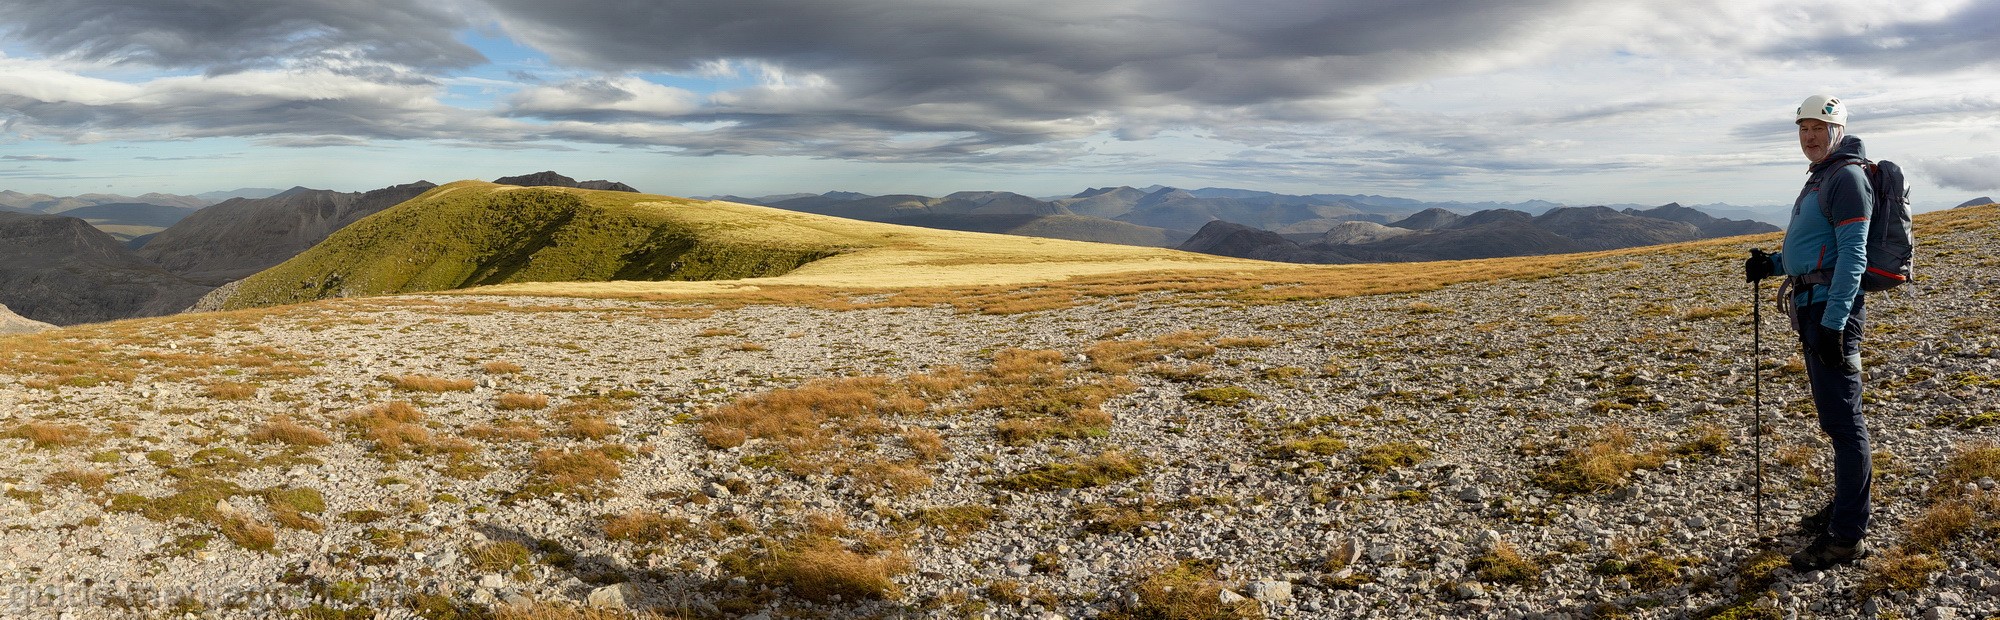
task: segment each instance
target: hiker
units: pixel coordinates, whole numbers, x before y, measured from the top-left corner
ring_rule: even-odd
[[[1833,445],[1834,480],[1832,498],[1824,508],[1800,521],[1801,528],[1816,538],[1789,558],[1795,570],[1817,570],[1863,558],[1870,551],[1864,540],[1869,522],[1872,466],[1869,436],[1862,413],[1862,382],[1859,351],[1865,316],[1861,282],[1867,263],[1866,244],[1873,193],[1863,167],[1847,163],[1866,158],[1860,138],[1847,134],[1848,110],[1835,96],[1815,95],[1806,99],[1795,114],[1799,143],[1809,163],[1810,174],[1795,203],[1780,252],[1771,255],[1754,248],[1745,263],[1745,278],[1753,282],[1779,273],[1787,277],[1779,293],[1780,306],[1786,308],[1799,339],[1821,429]]]

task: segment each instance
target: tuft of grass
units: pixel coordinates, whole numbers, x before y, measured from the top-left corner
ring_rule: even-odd
[[[604,447],[573,451],[569,450],[542,449],[533,455],[531,469],[533,473],[560,487],[592,487],[618,479],[623,473],[616,460],[609,455]]]
[[[1660,453],[1636,450],[1636,441],[1627,429],[1615,426],[1600,430],[1592,440],[1572,449],[1554,464],[1535,473],[1531,480],[1536,485],[1557,493],[1587,493],[1611,489],[1624,485],[1632,472],[1642,468],[1650,469],[1660,467],[1665,461]]]
[[[219,529],[224,536],[239,546],[249,550],[270,552],[274,547],[276,542],[275,529],[244,514],[236,513],[226,515],[220,520]]]
[[[542,431],[531,422],[520,420],[502,420],[492,424],[480,424],[469,427],[463,432],[464,436],[487,441],[517,441],[530,442],[539,441],[542,437]]]
[[[1921,515],[1907,526],[1908,530],[1903,545],[1912,551],[1923,553],[1935,553],[1974,528],[1978,515],[1973,505],[1962,499],[1954,498],[1932,505]]]
[[[1041,465],[1026,472],[989,482],[991,486],[1018,491],[1041,491],[1095,487],[1111,484],[1137,476],[1144,471],[1144,462],[1119,451],[1108,451],[1075,463],[1053,463]]]
[[[508,574],[522,572],[532,564],[532,551],[520,542],[512,541],[493,541],[474,546],[467,550],[466,557],[472,569],[478,572]]]
[[[665,517],[659,513],[635,508],[622,514],[605,516],[601,527],[607,539],[645,544],[653,544],[662,543],[691,530],[692,524],[685,519]]]
[[[1486,553],[1471,560],[1467,565],[1481,582],[1526,585],[1534,583],[1539,580],[1543,567],[1537,563],[1522,557],[1512,545],[1502,541],[1496,545]]]
[[[815,602],[828,602],[838,600],[892,600],[902,596],[902,590],[893,578],[909,571],[911,564],[903,550],[892,543],[875,545],[845,543],[829,533],[810,532],[784,539],[763,539],[752,549],[739,552],[725,558],[725,565],[755,583],[786,588],[793,594]]]
[[[1272,338],[1260,336],[1252,337],[1230,338],[1223,338],[1216,341],[1215,345],[1219,348],[1267,348],[1277,344]]]
[[[432,447],[434,440],[429,430],[420,423],[425,416],[407,401],[397,401],[368,407],[343,418],[343,422],[364,438],[374,442],[376,451],[392,457],[399,457],[411,451]]]
[[[483,364],[481,368],[485,373],[495,375],[521,373],[525,368],[517,364],[505,361],[493,361]]]
[[[1431,452],[1421,445],[1411,442],[1394,442],[1367,447],[1356,459],[1356,464],[1366,471],[1377,473],[1383,473],[1394,469],[1413,466],[1430,458]]]
[[[1216,352],[1216,347],[1208,343],[1216,332],[1204,330],[1192,330],[1172,333],[1148,340],[1109,340],[1094,344],[1085,354],[1091,360],[1093,369],[1108,374],[1124,374],[1130,372],[1137,364],[1160,361],[1170,356],[1188,360],[1210,356]]]
[[[505,393],[497,397],[495,403],[496,408],[503,411],[530,410],[538,410],[548,407],[549,397],[541,394]]]
[[[1634,586],[1644,590],[1657,590],[1675,585],[1679,580],[1679,568],[1697,565],[1701,560],[1691,557],[1670,558],[1656,553],[1650,553],[1630,562],[1613,559],[1607,559],[1592,569],[1594,573],[1606,576],[1625,576]]]
[[[1324,435],[1316,435],[1311,437],[1291,439],[1266,447],[1264,453],[1267,458],[1280,459],[1296,458],[1302,455],[1316,455],[1325,456],[1332,455],[1347,449],[1346,442],[1336,437]]]
[[[1261,396],[1247,389],[1236,386],[1219,387],[1199,389],[1186,393],[1185,398],[1192,401],[1219,406],[1233,406],[1248,400],[1262,399]]]
[[[1962,493],[1965,485],[1983,478],[2000,478],[2000,445],[1983,443],[1960,448],[1937,472],[1937,481],[1932,490],[1932,496],[1947,497]]]
[[[209,384],[204,388],[203,395],[210,398],[220,400],[247,400],[256,397],[258,388],[255,384],[238,382],[218,381]]]
[[[1135,585],[1132,598],[1123,606],[1100,617],[1110,620],[1242,620],[1262,618],[1263,614],[1256,601],[1244,599],[1230,604],[1223,604],[1221,594],[1225,586],[1218,578],[1214,562],[1189,560],[1151,571]]]
[[[330,438],[322,431],[299,423],[288,416],[280,414],[273,416],[251,433],[249,439],[254,442],[278,442],[298,446],[323,446],[331,443]]]
[[[963,505],[964,506],[929,507],[918,509],[907,514],[906,519],[912,522],[938,530],[943,533],[947,541],[958,541],[971,534],[984,530],[995,520],[1002,516],[1001,510],[991,506],[979,505]]]
[[[57,487],[65,485],[73,485],[86,492],[95,492],[101,490],[111,477],[109,473],[98,470],[65,469],[48,475],[44,480],[43,485],[51,487]]]
[[[0,437],[25,439],[37,448],[52,449],[85,443],[92,438],[90,431],[81,425],[69,424],[61,424],[39,421],[30,421],[15,426],[4,433]]]
[[[1695,437],[1671,449],[1670,453],[1676,456],[1687,458],[1701,458],[1721,455],[1729,449],[1731,442],[1729,432],[1721,426],[1713,424],[1703,424],[1693,428]]]
[[[1912,552],[1901,547],[1891,549],[1867,564],[1865,574],[1855,590],[1857,596],[1864,599],[1891,591],[1915,591],[1927,587],[1931,575],[1945,568],[1944,562],[1926,554]]]
[[[471,391],[477,383],[471,379],[452,379],[422,375],[397,375],[384,377],[396,390],[432,393],[438,393],[458,391]]]
[[[1720,306],[1703,306],[1690,309],[1680,315],[1681,320],[1690,322],[1721,318],[1728,318],[1748,315],[1750,309],[1748,305],[1739,303]]]

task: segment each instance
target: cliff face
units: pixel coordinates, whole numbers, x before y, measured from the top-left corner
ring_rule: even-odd
[[[0,213],[0,301],[21,317],[55,325],[65,325],[171,314],[187,308],[212,287],[188,281],[134,255],[115,239],[82,220],[66,216]]]

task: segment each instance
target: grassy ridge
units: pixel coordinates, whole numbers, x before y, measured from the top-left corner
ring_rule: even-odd
[[[518,188],[471,181],[442,186],[408,202],[355,223],[293,259],[243,280],[225,305],[234,309],[343,297],[440,290],[518,282],[637,280],[724,280],[779,275],[844,250],[838,238],[798,236],[750,240],[718,232],[720,226],[680,215],[700,203],[625,193],[538,187]]]

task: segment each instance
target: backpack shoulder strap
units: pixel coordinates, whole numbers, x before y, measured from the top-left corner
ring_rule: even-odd
[[[1824,218],[1826,218],[1830,225],[1837,225],[1831,210],[1830,201],[1824,199],[1825,192],[1829,189],[1834,174],[1850,165],[1861,166],[1863,174],[1863,182],[1871,182],[1876,165],[1873,161],[1861,158],[1851,158],[1844,160],[1837,165],[1826,168],[1821,171],[1822,199],[1817,201],[1820,210]],[[1872,212],[1872,204],[1869,208]]]

